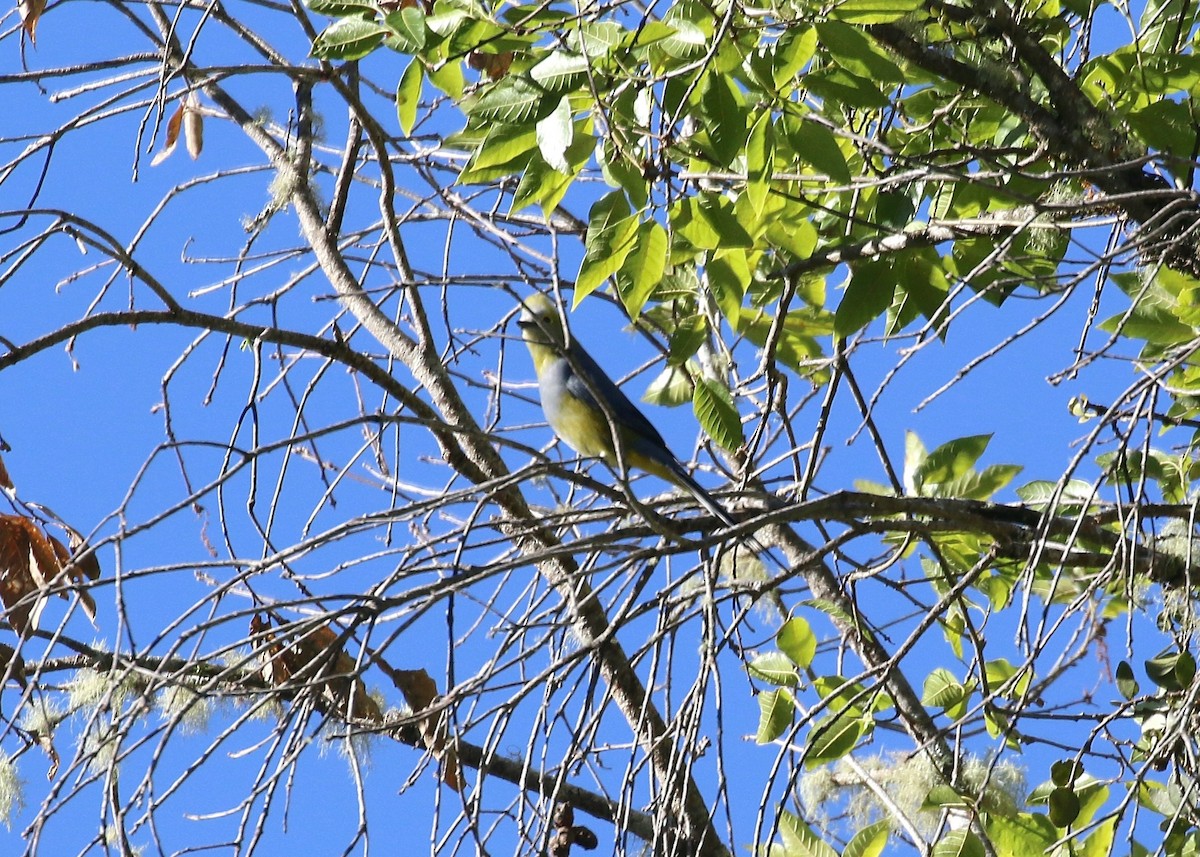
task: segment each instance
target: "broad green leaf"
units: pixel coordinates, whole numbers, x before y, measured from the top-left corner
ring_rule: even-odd
[[[402,130],[405,134],[411,134],[415,122],[424,76],[424,69],[423,64],[419,59],[414,57],[410,62],[401,77],[397,87],[396,100],[398,121]]]
[[[466,84],[461,61],[448,61],[427,70],[427,77],[431,84],[456,101],[462,99]]]
[[[783,688],[760,692],[757,697],[760,710],[759,726],[756,735],[756,741],[759,745],[770,743],[777,739],[791,726],[795,710],[794,700],[790,692]]]
[[[1189,687],[1196,674],[1196,661],[1188,651],[1178,653],[1161,655],[1145,662],[1145,669],[1148,677],[1157,685],[1167,691],[1180,691]]]
[[[545,117],[558,106],[560,99],[547,93],[527,78],[519,75],[509,75],[494,84],[476,98],[464,103],[464,111],[473,118],[515,125],[533,123]]]
[[[1015,489],[1015,493],[1023,502],[1036,507],[1044,507],[1057,500],[1060,509],[1064,506],[1071,507],[1089,504],[1095,500],[1095,491],[1092,485],[1082,480],[1071,480],[1059,494],[1058,483],[1046,481],[1035,481]]]
[[[1065,828],[1073,824],[1079,816],[1080,810],[1080,801],[1073,789],[1066,787],[1057,787],[1050,793],[1048,800],[1048,812],[1050,820],[1056,827]]]
[[[1113,849],[1118,818],[1114,816],[1099,823],[1081,844],[1073,844],[1073,857],[1108,857],[1113,853]],[[1136,855],[1136,849],[1130,853]]]
[[[536,123],[535,136],[540,153],[547,164],[556,170],[565,174],[571,172],[566,157],[566,151],[573,141],[574,127],[572,113],[568,97],[563,96],[550,114]]]
[[[671,209],[671,229],[697,249],[746,248],[754,246],[754,240],[739,222],[728,200],[715,194],[704,193],[681,200]]]
[[[779,814],[779,833],[784,845],[787,857],[838,857],[838,853],[809,827],[800,817],[782,809]]]
[[[761,216],[767,199],[774,167],[774,148],[772,119],[770,111],[763,111],[751,129],[746,148],[747,180],[746,192],[756,213]]]
[[[425,47],[427,35],[424,9],[418,4],[404,7],[385,16],[384,21],[392,32],[391,47],[404,53],[416,54]]]
[[[851,708],[838,713],[829,715],[814,723],[810,735],[804,760],[805,767],[810,770],[821,765],[844,757],[858,744],[859,740],[873,730],[874,720]]]
[[[887,23],[901,19],[924,8],[924,0],[841,0],[831,7],[832,18],[860,26],[874,24]]]
[[[845,156],[832,131],[812,118],[806,119],[790,119],[785,122],[783,127],[789,142],[800,159],[836,182],[849,183],[851,176]]]
[[[637,218],[632,215],[624,196],[620,191],[613,191],[600,199],[591,208],[586,239],[586,253],[576,283],[574,298],[575,307],[610,276],[618,271],[635,245],[639,226]]]
[[[786,810],[780,810],[779,829],[787,857],[838,857],[837,852],[817,835],[802,819]]]
[[[1128,662],[1123,660],[1118,663],[1115,674],[1117,687],[1119,691],[1126,700],[1131,700],[1137,696],[1140,691],[1140,687]]]
[[[388,31],[387,28],[375,22],[356,18],[344,18],[336,21],[323,31],[314,41],[311,51],[312,56],[319,59],[348,61],[362,58],[381,44]]]
[[[794,665],[802,669],[809,667],[815,655],[816,645],[816,638],[808,622],[801,617],[791,617],[780,629],[776,636],[776,643],[782,653],[786,655]]]
[[[748,129],[745,112],[742,108],[731,79],[723,75],[713,73],[708,76],[709,85],[702,99],[705,116],[704,127],[708,135],[712,155],[719,166],[728,167],[741,152],[746,142]]]
[[[841,857],[879,857],[887,844],[891,830],[891,823],[886,818],[861,829],[852,837],[843,850]]]
[[[696,313],[679,319],[669,336],[667,361],[670,366],[681,366],[695,354],[708,337],[709,329],[707,318],[702,314]]]
[[[922,696],[922,704],[944,709],[949,717],[956,718],[965,713],[964,702],[970,697],[970,690],[965,686],[946,668],[936,668],[925,678]]]
[[[858,266],[853,271],[835,313],[834,326],[836,335],[846,337],[862,329],[885,312],[892,302],[896,287],[894,272],[890,264],[882,260],[873,260]]]
[[[374,17],[376,10],[375,5],[367,0],[305,0],[305,5],[314,13],[332,17],[367,16]]]
[[[735,327],[738,323],[739,313],[746,290],[750,284],[752,276],[746,253],[739,248],[731,248],[717,252],[705,267],[705,280],[717,302],[722,315]]]
[[[794,687],[798,684],[799,678],[794,664],[782,652],[770,652],[759,654],[746,666],[751,675],[778,686]]]
[[[794,82],[796,77],[809,63],[815,53],[818,41],[816,29],[810,26],[792,25],[780,36],[776,46],[775,56],[774,81],[777,88],[787,87]]]
[[[986,829],[999,857],[1025,857],[1050,853],[1051,846],[1060,837],[1057,831],[1046,815],[1023,812],[1011,818],[998,816],[989,817],[986,822]]]
[[[924,445],[914,431],[907,431],[905,437],[905,454],[902,480],[906,495],[919,495],[921,487],[918,474],[923,466],[928,454]]]
[[[1141,33],[1138,42],[1140,48],[1148,54],[1160,53],[1173,53],[1179,46],[1179,42],[1186,44],[1197,16],[1197,4],[1191,0],[1148,0],[1143,9],[1140,21]]]
[[[986,857],[986,850],[978,838],[973,832],[966,830],[954,830],[943,837],[934,847],[932,851],[932,857]]]
[[[698,378],[693,395],[693,408],[699,423],[708,436],[727,451],[735,452],[745,443],[740,417],[727,388],[718,381],[708,378]]]
[[[605,57],[622,43],[627,33],[624,27],[614,21],[586,22],[576,29],[570,29],[567,39],[568,47],[576,53],[582,54],[593,60]]]
[[[693,397],[692,382],[690,376],[685,369],[677,366],[669,366],[652,381],[642,397],[642,401],[653,404],[669,407],[675,407],[691,401]]]
[[[827,48],[838,65],[855,75],[869,81],[889,83],[901,82],[904,78],[900,68],[882,50],[878,48],[860,31],[848,24],[838,21],[825,21],[816,25],[820,42]]]
[[[928,454],[916,474],[916,485],[921,486],[947,482],[969,472],[986,449],[993,435],[987,434],[959,438],[941,445]]]
[[[631,319],[636,320],[645,305],[664,275],[668,256],[669,244],[666,232],[661,225],[654,221],[645,221],[638,226],[635,246],[618,272],[616,278],[618,293]]]
[[[672,31],[669,35],[657,41],[656,47],[668,56],[677,59],[686,60],[702,55],[707,48],[708,36],[699,26],[689,20],[677,19],[670,24]]]
[[[580,54],[566,51],[554,51],[530,69],[530,77],[548,93],[565,93],[581,85],[586,80],[589,63],[588,58]]]

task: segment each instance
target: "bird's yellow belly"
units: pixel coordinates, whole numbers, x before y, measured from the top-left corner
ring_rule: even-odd
[[[564,397],[556,403],[552,413],[547,413],[548,420],[558,436],[581,455],[605,458],[611,457],[613,446],[610,427],[603,413],[572,397]]]

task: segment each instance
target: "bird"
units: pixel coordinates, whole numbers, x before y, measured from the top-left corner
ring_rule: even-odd
[[[696,481],[669,449],[661,435],[644,414],[635,406],[574,337],[570,336],[556,304],[540,292],[522,299],[522,308],[517,324],[531,355],[538,379],[541,404],[547,420],[556,435],[580,455],[599,458],[615,470],[634,468],[648,472],[690,493],[696,501],[726,526],[733,527],[736,523],[720,503]]]

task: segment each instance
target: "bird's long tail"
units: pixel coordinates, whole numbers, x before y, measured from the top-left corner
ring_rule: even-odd
[[[669,470],[669,480],[688,491],[702,506],[725,525],[731,527],[736,526],[737,522],[733,519],[722,505],[708,492],[677,462],[672,462],[673,466]]]

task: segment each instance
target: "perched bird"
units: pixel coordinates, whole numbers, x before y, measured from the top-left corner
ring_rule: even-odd
[[[541,293],[524,298],[522,311],[517,323],[532,356],[539,383],[540,400],[547,420],[557,436],[581,455],[599,457],[615,469],[636,468],[649,472],[691,493],[699,503],[727,526],[734,526],[735,522],[715,499],[698,484],[671,452],[660,434],[576,340],[568,336],[557,306]]]

